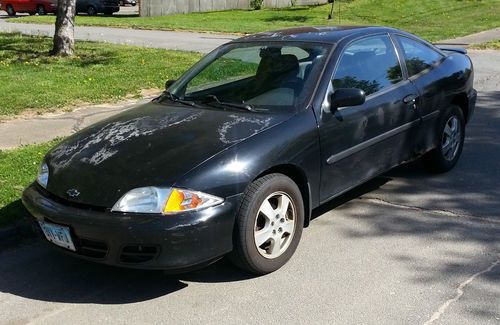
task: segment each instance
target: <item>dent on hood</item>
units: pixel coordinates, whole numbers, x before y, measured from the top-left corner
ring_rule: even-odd
[[[242,116],[234,115],[230,115],[231,121],[224,122],[218,129],[219,137],[222,142],[226,144],[231,144],[239,141],[245,138],[250,137],[256,134],[269,126],[271,121],[271,117],[265,118],[251,118]]]
[[[80,139],[74,143],[62,144],[54,149],[51,153],[51,165],[55,172],[67,166],[72,162],[76,160],[96,166],[113,156],[118,152],[117,146],[122,143],[134,138],[151,135],[154,133],[172,126],[192,121],[198,118],[204,112],[199,112],[192,114],[187,112],[183,115],[167,116],[159,119],[149,116],[138,117],[124,122],[114,122],[107,124],[95,132],[87,136]],[[80,155],[84,150],[98,145],[101,148],[89,156]]]

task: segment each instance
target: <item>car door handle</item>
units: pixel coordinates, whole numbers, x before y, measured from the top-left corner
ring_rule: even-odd
[[[411,95],[408,95],[403,98],[403,102],[406,104],[414,104],[416,103],[417,95],[413,94],[409,94]]]

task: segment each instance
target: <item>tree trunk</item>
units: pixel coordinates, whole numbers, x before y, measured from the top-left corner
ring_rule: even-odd
[[[333,18],[334,8],[335,0],[329,0],[328,2],[332,4],[330,12],[328,16],[328,20],[334,19]]]
[[[55,26],[55,32],[53,40],[53,48],[50,55],[61,56],[69,56],[73,55],[74,49],[74,23],[76,8],[76,0],[58,0],[58,8],[56,21]]]

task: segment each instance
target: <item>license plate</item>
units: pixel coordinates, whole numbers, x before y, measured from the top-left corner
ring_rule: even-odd
[[[47,240],[61,247],[74,251],[76,250],[70,235],[70,229],[67,227],[41,221],[39,221],[40,226]]]

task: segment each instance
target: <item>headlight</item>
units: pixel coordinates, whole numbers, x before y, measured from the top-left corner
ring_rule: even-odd
[[[144,187],[131,190],[121,197],[113,207],[111,211],[116,212],[145,213],[152,213],[173,214],[181,212],[197,210],[214,206],[223,202],[222,198],[199,192],[189,190],[173,188]]]
[[[49,171],[48,166],[46,163],[42,163],[39,168],[37,179],[38,184],[42,186],[44,188],[48,187],[47,186],[49,175]]]

